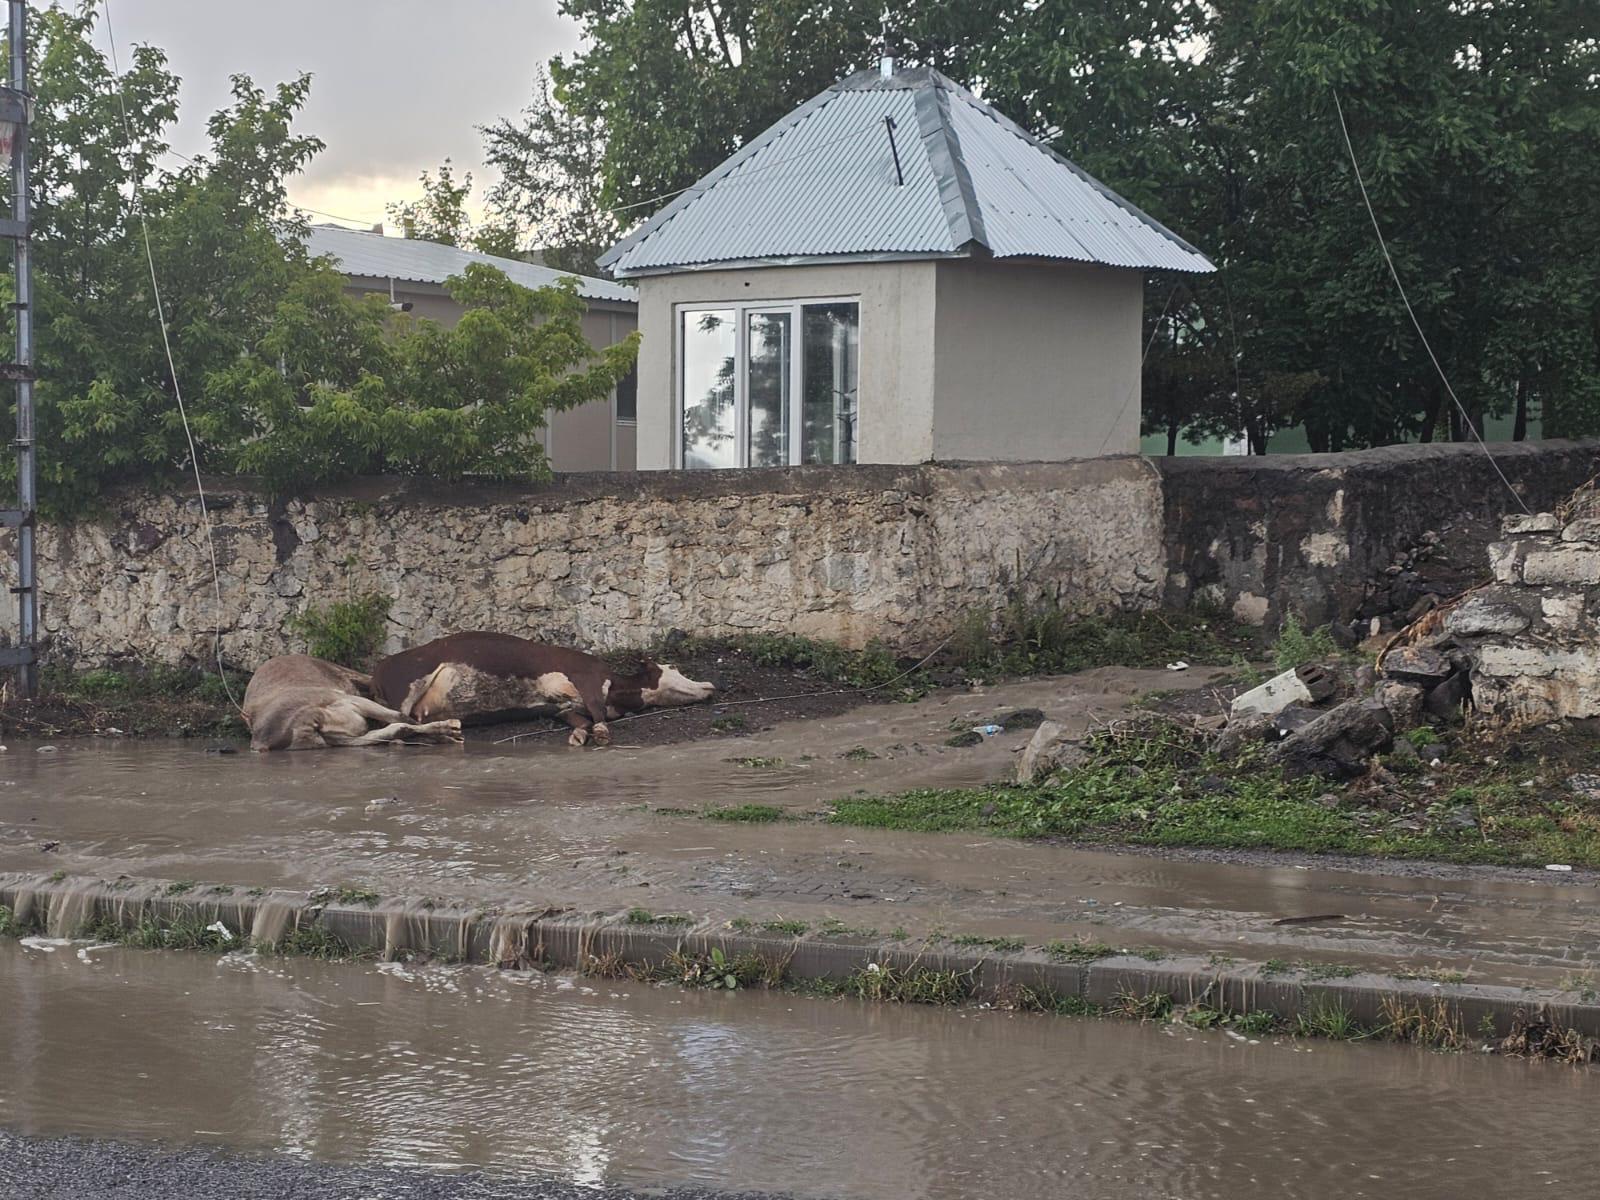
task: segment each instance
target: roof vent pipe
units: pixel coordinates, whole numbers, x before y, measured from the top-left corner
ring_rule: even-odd
[[[881,77],[887,79],[893,76],[895,69],[895,59],[887,54],[880,59],[880,73]]]

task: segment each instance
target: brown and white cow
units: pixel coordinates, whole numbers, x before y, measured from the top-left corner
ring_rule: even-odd
[[[417,721],[448,715],[474,724],[537,715],[557,716],[573,728],[568,744],[581,747],[592,737],[599,746],[609,743],[608,719],[654,706],[671,707],[703,702],[714,693],[714,684],[689,680],[674,667],[646,661],[636,673],[622,673],[600,658],[578,651],[493,632],[465,632],[444,637],[385,659],[375,667],[372,678],[375,695]]]
[[[398,742],[462,742],[460,721],[449,720],[419,723],[372,699],[370,677],[312,656],[295,654],[271,658],[253,674],[245,693],[242,714],[251,734],[251,749],[261,751],[373,745]],[[378,729],[369,729],[369,720],[386,722]]]

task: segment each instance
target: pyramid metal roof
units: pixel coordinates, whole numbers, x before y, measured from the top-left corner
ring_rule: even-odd
[[[1201,252],[932,67],[915,67],[883,75],[876,69],[857,73],[829,88],[759,135],[601,257],[600,263],[621,277],[745,264],[778,265],[824,259],[892,259],[966,256],[986,250],[992,257],[1060,259],[1126,268],[1208,272],[1215,268]]]
[[[379,233],[320,223],[309,228],[307,247],[310,256],[326,256],[336,260],[339,270],[348,275],[443,284],[450,277],[461,274],[472,262],[496,267],[517,283],[536,290],[571,275],[552,268],[429,241],[385,236]],[[572,276],[578,279],[578,294],[586,299],[637,304],[637,290],[605,280],[586,276]]]

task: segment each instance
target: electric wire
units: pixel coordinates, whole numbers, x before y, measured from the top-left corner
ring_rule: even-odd
[[[223,660],[221,635],[223,607],[219,567],[196,445],[188,417],[169,336],[164,303],[160,289],[141,193],[140,181],[135,180],[132,189],[132,203],[139,220],[157,317],[178,411],[187,443],[199,502],[201,524],[210,562],[214,603],[213,646],[218,675],[230,703],[242,714],[240,703],[234,695]],[[133,139],[120,76],[120,68],[112,19],[110,0],[102,0],[113,70],[111,83],[121,116],[124,135],[131,152]]]
[[[1373,207],[1357,160],[1337,89],[1330,88],[1347,150],[1358,187],[1391,277],[1418,336],[1462,419],[1502,482],[1524,513],[1531,515],[1531,511],[1511,483],[1488,448],[1470,415],[1456,394],[1434,351],[1412,306],[1399,276]]]

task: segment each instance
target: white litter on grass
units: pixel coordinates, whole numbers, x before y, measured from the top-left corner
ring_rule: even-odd
[[[1179,660],[1166,665],[1166,669],[1175,672],[1189,670],[1189,664],[1185,661]]]
[[[80,961],[89,962],[89,954],[96,951],[108,949],[113,949],[118,947],[118,943],[95,943],[88,946],[81,947],[75,952]]]
[[[1571,872],[1573,869],[1571,865],[1565,864],[1546,864],[1544,869],[1548,871],[1561,872]]]
[[[226,941],[230,942],[234,939],[234,935],[222,921],[219,920],[207,926],[205,931],[217,933]]]

